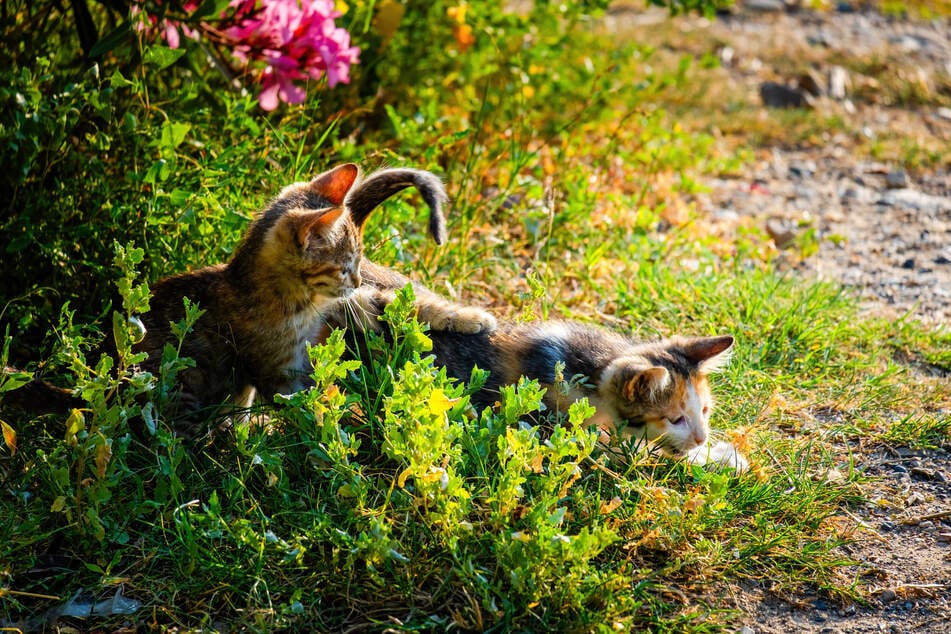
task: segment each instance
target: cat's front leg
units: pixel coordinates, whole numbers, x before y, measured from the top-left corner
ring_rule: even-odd
[[[395,297],[395,293],[367,286],[360,286],[355,292],[345,299],[336,302],[323,313],[326,322],[333,327],[351,327],[360,332],[374,332],[379,333],[383,331],[380,320],[385,308]]]
[[[687,452],[687,459],[691,464],[704,465],[714,465],[718,467],[726,467],[735,469],[739,474],[749,470],[749,461],[731,444],[720,440],[713,445],[703,444]]]
[[[498,325],[495,317],[483,309],[478,307],[461,305],[434,294],[418,294],[416,301],[417,318],[422,322],[429,323],[432,329],[438,331],[448,331],[469,334],[494,331]]]

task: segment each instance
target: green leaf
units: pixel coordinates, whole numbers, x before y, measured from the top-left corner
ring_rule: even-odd
[[[184,140],[191,128],[191,124],[171,121],[166,121],[162,127],[160,141],[160,146],[165,148],[172,149],[178,147]]]
[[[121,44],[128,40],[132,33],[130,21],[125,21],[112,31],[99,40],[90,51],[90,57],[94,58],[99,57],[111,51]]]
[[[148,65],[156,66],[158,70],[162,70],[173,64],[184,55],[186,51],[182,48],[172,49],[165,46],[151,46],[146,49],[143,58],[143,62]]]
[[[191,17],[196,20],[207,18],[216,19],[229,7],[229,0],[205,0],[196,10]]]

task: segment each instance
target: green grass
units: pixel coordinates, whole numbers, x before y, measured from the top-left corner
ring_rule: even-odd
[[[188,266],[226,257],[253,209],[282,185],[341,160],[412,165],[442,171],[453,198],[449,245],[439,250],[426,241],[419,201],[410,195],[391,202],[370,221],[366,242],[372,258],[511,319],[567,316],[639,336],[732,333],[737,340],[731,365],[714,378],[714,428],[749,454],[753,469],[740,477],[637,453],[609,462],[596,451],[580,405],[547,436],[540,429],[539,388],[527,382],[505,393],[500,409],[479,413],[467,405],[466,388],[444,377],[427,357],[424,332],[395,306],[396,345],[374,341],[375,359],[361,367],[341,365],[339,342],[315,350],[315,388],[261,407],[250,421],[219,433],[208,446],[175,437],[157,413],[154,433],[136,434],[128,426],[141,385],[122,361],[119,379],[103,378],[82,355],[98,328],[55,306],[46,314],[60,341],[49,363],[63,379],[82,386],[91,406],[71,419],[3,415],[17,439],[0,457],[0,626],[36,628],[47,612],[83,588],[103,599],[121,591],[142,604],[135,614],[79,620],[78,627],[201,630],[443,630],[449,627],[493,631],[640,630],[702,632],[731,631],[736,615],[723,600],[727,585],[744,580],[768,581],[777,593],[812,589],[839,601],[864,596],[838,546],[852,538],[851,513],[871,486],[853,449],[856,439],[915,447],[946,446],[949,440],[948,332],[923,327],[911,317],[893,322],[865,316],[842,288],[777,272],[768,238],[753,226],[725,236],[689,203],[700,177],[734,171],[744,158],[656,105],[691,94],[688,77],[716,70],[663,63],[648,48],[610,43],[581,30],[570,47],[523,54],[526,82],[513,87],[505,74],[484,77],[459,93],[418,86],[413,115],[390,108],[383,128],[361,132],[357,116],[312,127],[321,112],[315,103],[260,121],[243,100],[226,96],[228,126],[206,111],[134,109],[140,125],[158,135],[144,162],[115,167],[146,172],[164,156],[170,171],[156,181],[96,182],[104,195],[121,193],[111,221],[133,211],[149,221],[127,237],[145,250],[121,250],[116,267],[98,264],[101,275],[120,282],[121,314],[142,310],[141,282]],[[9,322],[14,345],[45,307],[31,306]],[[160,136],[166,116],[190,124],[182,139]],[[120,351],[136,332],[118,320]],[[612,49],[605,59],[584,61],[583,50]],[[558,71],[548,83],[542,61]]]

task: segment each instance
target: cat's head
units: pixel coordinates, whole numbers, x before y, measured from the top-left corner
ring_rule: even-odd
[[[430,208],[430,230],[438,244],[445,240],[445,225],[442,207],[447,198],[442,182],[430,172],[410,169],[383,169],[362,180],[357,165],[347,163],[320,174],[309,181],[294,183],[284,188],[250,228],[248,238],[235,255],[233,268],[244,273],[252,269],[259,275],[270,275],[275,288],[290,299],[309,301],[346,297],[361,284],[360,265],[363,252],[362,231],[367,218],[380,203],[406,187],[416,186]]]
[[[612,405],[619,423],[623,426],[622,434],[650,441],[668,453],[679,456],[707,442],[709,431],[709,419],[713,404],[707,376],[727,362],[734,338],[727,335],[715,337],[674,338],[641,347],[633,354],[616,359],[606,369],[599,388],[602,397]]]
[[[347,296],[361,284],[360,263],[363,250],[360,226],[351,221],[344,200],[359,176],[357,165],[345,164],[318,175],[310,181],[295,183],[284,188],[251,227],[242,251],[237,252],[233,261],[235,266],[243,265],[242,256],[248,260],[254,274],[290,302],[321,302]]]

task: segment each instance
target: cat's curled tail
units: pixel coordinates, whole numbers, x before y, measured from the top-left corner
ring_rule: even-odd
[[[385,200],[407,187],[415,186],[430,209],[429,228],[431,234],[437,244],[443,245],[447,238],[443,205],[449,201],[442,181],[431,172],[409,168],[387,168],[375,172],[353,185],[346,196],[345,205],[350,211],[351,217],[357,226],[361,226],[374,209]]]

